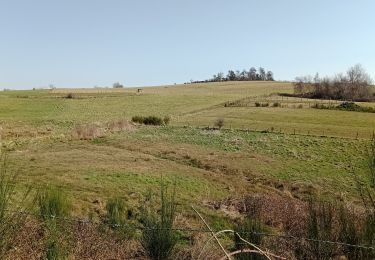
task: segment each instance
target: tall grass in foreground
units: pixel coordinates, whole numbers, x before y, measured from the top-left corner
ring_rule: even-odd
[[[42,220],[46,221],[50,221],[55,220],[59,218],[69,217],[71,208],[70,202],[65,193],[63,193],[60,189],[48,187],[38,192],[37,199],[39,214]]]
[[[160,209],[156,210],[152,209],[152,205],[150,205],[152,197],[150,193],[146,200],[145,206],[142,210],[142,216],[141,220],[144,226],[143,235],[142,233],[141,243],[144,249],[150,258],[154,260],[164,260],[169,259],[172,252],[178,240],[176,232],[173,229],[173,224],[175,219],[176,213],[175,190],[175,186],[171,195],[167,191],[167,187],[161,179],[160,196]]]
[[[363,214],[343,204],[335,204],[327,202],[322,202],[311,199],[309,204],[308,213],[308,218],[306,232],[306,236],[317,241],[303,241],[300,247],[296,249],[296,254],[299,258],[308,259],[331,259],[338,254],[342,254],[351,259],[375,259],[375,249],[354,247],[349,245],[362,245],[366,247],[375,247],[375,187],[374,183],[375,173],[375,137],[371,143],[368,155],[369,166],[367,178],[370,182],[365,181],[355,174],[353,175],[357,184],[358,190],[365,210]],[[338,241],[345,244],[340,246],[328,243],[320,242],[321,240],[326,241]]]
[[[120,235],[120,238],[125,239],[129,239],[135,236],[136,231],[134,226],[131,222],[132,215],[132,211],[126,208],[125,202],[120,198],[116,197],[111,199],[107,202],[106,209],[107,212],[105,218],[105,223],[109,225],[109,227],[116,231],[116,233]]]
[[[46,259],[51,260],[65,259],[68,255],[69,247],[67,244],[67,236],[68,234],[66,226],[62,226],[63,218],[70,217],[71,204],[65,193],[58,189],[49,187],[40,191],[37,195],[37,200],[40,219],[42,220],[45,225],[45,230],[47,239],[45,244],[46,250]]]
[[[27,191],[24,195],[18,205],[14,203],[17,201],[15,190],[16,186],[16,174],[10,173],[7,170],[7,161],[6,156],[2,154],[0,149],[0,260],[4,257],[9,249],[12,241],[16,233],[18,228],[23,224],[25,219],[25,215],[18,213],[21,209],[29,193]]]
[[[370,183],[371,182],[370,184],[373,191],[375,191],[375,134],[372,139],[370,147],[368,150],[368,158]]]
[[[248,215],[244,221],[236,225],[234,231],[238,233],[242,238],[249,242],[258,246],[262,244],[263,239],[263,235],[260,233],[265,233],[265,229],[261,221],[256,218],[249,216]],[[267,259],[263,255],[256,253],[244,253],[236,255],[236,259],[241,260],[258,260]],[[236,235],[234,235],[235,250],[244,250],[248,248],[248,244],[246,244]]]
[[[375,248],[375,136],[373,136],[368,155],[369,165],[369,175],[371,182],[370,186],[365,187],[364,191],[361,192],[362,198],[367,212],[367,216],[365,224],[364,239],[367,244]],[[375,250],[372,250],[370,256],[375,259]]]
[[[354,209],[347,207],[349,206],[341,205],[339,211],[338,221],[339,223],[339,231],[338,235],[339,237],[339,241],[348,244],[354,245],[358,245],[362,244],[362,238],[363,234],[358,226],[358,219],[356,216]],[[342,249],[343,254],[349,258],[347,259],[363,259],[363,255],[367,254],[365,250],[359,248],[355,248],[347,246],[343,246]]]
[[[369,165],[368,176],[367,176],[371,183],[368,186],[365,181],[360,180],[358,176],[354,175],[355,179],[357,183],[358,190],[365,208],[366,216],[363,233],[363,243],[369,246],[375,247],[375,136],[373,136],[370,146],[368,150],[368,159]],[[375,250],[372,250],[367,253],[366,257],[375,259]]]

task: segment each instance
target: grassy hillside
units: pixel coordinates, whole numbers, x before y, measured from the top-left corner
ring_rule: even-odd
[[[184,228],[198,228],[203,226],[190,206],[195,205],[215,230],[231,228],[243,216],[248,204],[256,203],[258,194],[262,197],[262,220],[267,226],[269,232],[284,232],[299,235],[303,234],[306,209],[304,202],[313,195],[328,200],[352,202],[359,199],[353,171],[367,183],[368,160],[366,152],[375,127],[375,114],[370,113],[317,109],[312,108],[315,103],[340,103],[327,100],[320,101],[280,96],[276,93],[293,93],[291,83],[275,82],[226,82],[216,83],[154,87],[119,89],[66,89],[0,92],[0,122],[1,150],[7,154],[7,170],[17,174],[18,192],[32,187],[33,194],[47,186],[59,188],[67,194],[73,203],[73,216],[102,223],[105,218],[107,201],[115,197],[124,199],[127,208],[138,221],[144,201],[149,191],[159,194],[161,176],[167,184],[176,183],[178,216],[175,225]],[[125,247],[113,235],[93,226],[80,227],[74,226],[69,228],[77,246],[72,255],[106,259],[139,254],[142,250],[135,239]],[[36,258],[45,251],[44,245],[34,238],[35,234],[43,233],[43,226],[36,224],[33,217],[18,241],[20,251],[15,250],[10,254],[17,259],[32,253]],[[128,122],[135,116],[171,116],[171,123],[167,126],[146,126]],[[192,242],[195,247],[208,236],[203,235],[197,241],[194,233],[181,232],[179,246],[185,251]],[[288,258],[297,245],[287,246],[283,243],[268,241],[279,246],[271,248]],[[86,246],[99,241],[105,245],[103,256],[92,248]],[[218,118],[224,119],[224,126],[221,130],[212,127]],[[217,259],[217,251],[212,249],[210,259]],[[228,236],[224,241],[228,247],[232,245]],[[358,104],[362,106],[374,106],[374,103]]]
[[[181,196],[187,203],[193,201],[213,200],[246,193],[250,190],[276,189],[299,196],[307,190],[335,196],[341,194],[353,195],[353,182],[346,169],[353,163],[360,173],[365,167],[364,150],[375,126],[374,114],[353,112],[313,109],[308,107],[315,101],[278,97],[275,93],[291,93],[292,84],[275,82],[232,82],[143,88],[140,94],[136,89],[63,89],[36,91],[6,91],[0,93],[0,120],[3,145],[9,150],[12,167],[20,172],[24,182],[36,184],[52,184],[65,187],[76,194],[77,211],[89,211],[92,200],[117,194],[139,197],[146,189],[154,186],[161,174],[178,177],[181,187]],[[77,140],[72,136],[77,125],[93,124],[101,129],[117,120],[129,119],[135,115],[168,115],[172,117],[170,127],[139,127],[117,133],[105,133],[102,138],[91,140]],[[217,131],[200,129],[196,127],[212,126],[217,118],[224,118],[226,128],[238,129]],[[224,105],[245,98],[248,104],[236,107]],[[253,102],[269,103],[270,107],[254,107]],[[65,98],[69,92],[74,94],[72,99]],[[271,107],[276,102],[281,103],[280,107]],[[334,138],[321,137],[322,135],[338,137]]]

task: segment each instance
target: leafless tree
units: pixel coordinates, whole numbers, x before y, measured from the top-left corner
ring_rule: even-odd
[[[372,81],[369,75],[360,64],[351,67],[345,74],[340,73],[331,78],[319,78],[319,74],[316,74],[313,80],[311,76],[300,77],[296,78],[294,85],[295,94],[311,96],[317,98],[328,98],[346,100],[368,100],[373,99],[371,87]]]

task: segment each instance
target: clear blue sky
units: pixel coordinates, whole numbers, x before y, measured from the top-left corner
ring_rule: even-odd
[[[232,0],[79,0],[0,0],[0,88],[31,88],[53,84],[59,87],[77,87],[108,86],[117,81],[129,86],[169,84],[209,78],[215,73],[232,69],[248,69],[252,66],[263,66],[274,71],[276,79],[288,80],[298,76],[318,72],[322,75],[345,71],[347,67],[360,62],[375,79],[375,1],[371,0]]]

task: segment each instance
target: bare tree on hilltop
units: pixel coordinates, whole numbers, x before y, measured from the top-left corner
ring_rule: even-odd
[[[373,81],[364,68],[359,64],[358,64],[348,69],[346,73],[341,73],[337,74],[333,77],[320,78],[318,72],[313,79],[311,76],[297,77],[294,84],[294,91],[296,95],[314,98],[343,100],[362,101],[369,101],[375,99],[371,85]]]

